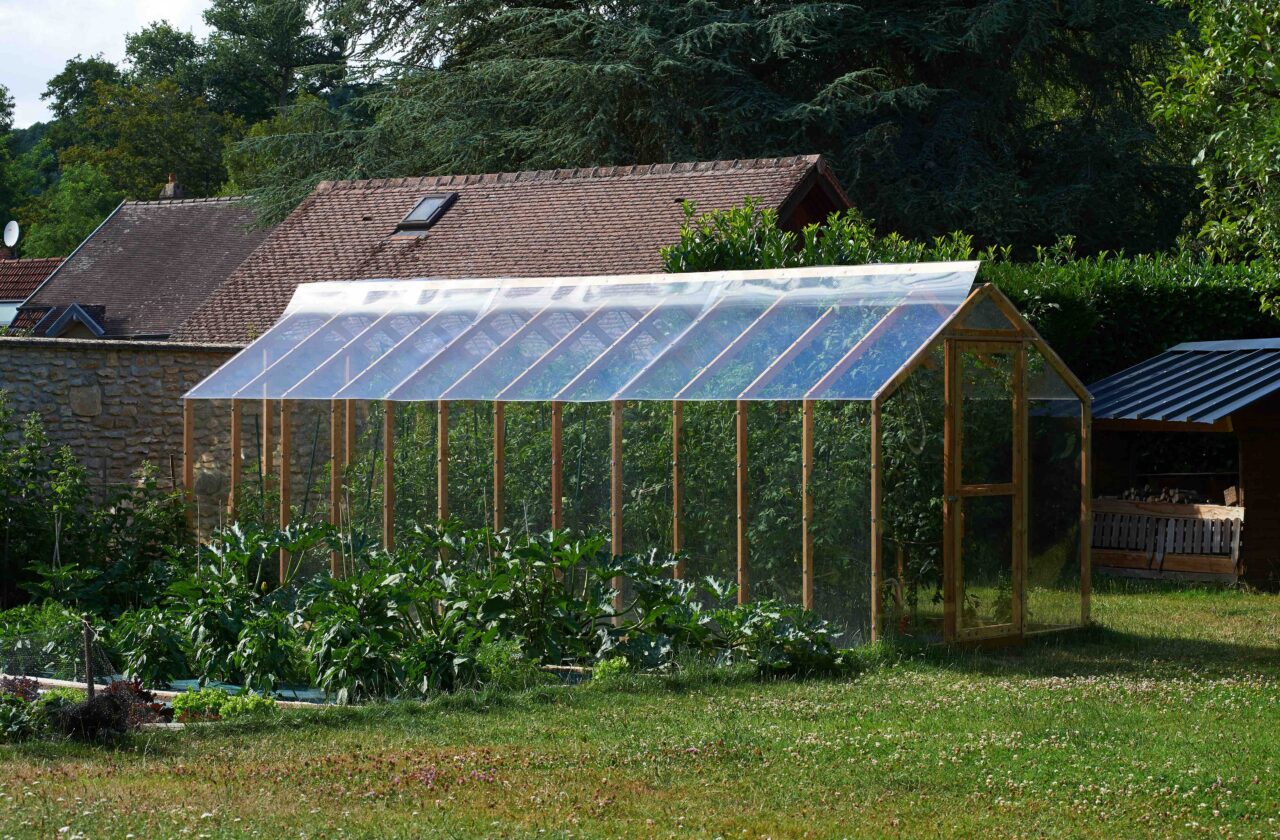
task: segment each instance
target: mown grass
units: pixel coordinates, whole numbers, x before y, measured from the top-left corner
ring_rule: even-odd
[[[256,836],[351,837],[716,836],[727,837],[956,836],[1280,836],[1280,597],[1259,594],[1122,585],[1095,593],[1096,629],[999,651],[872,652],[868,671],[850,680],[759,683],[739,673],[691,674],[676,680],[637,679],[619,686],[540,689],[509,696],[458,696],[432,702],[287,714],[274,724],[216,724],[138,736],[113,747],[48,744],[0,747],[0,836]]]

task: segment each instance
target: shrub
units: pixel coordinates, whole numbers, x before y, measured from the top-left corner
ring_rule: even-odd
[[[247,691],[228,696],[217,712],[223,719],[230,720],[250,719],[271,716],[278,711],[276,702],[273,698],[251,692]]]
[[[592,683],[597,685],[606,686],[616,682],[631,672],[631,666],[625,657],[619,656],[598,661],[592,669]]]
[[[157,606],[123,613],[114,623],[110,632],[112,645],[119,658],[124,675],[148,685],[158,686],[185,677],[191,673],[186,652],[189,640],[182,632],[182,621],[170,611]]]
[[[122,693],[102,691],[79,703],[61,708],[56,717],[58,727],[64,735],[80,740],[97,741],[121,735],[130,729],[132,700]]]
[[[14,742],[27,740],[36,736],[41,731],[41,717],[35,704],[15,694],[0,694],[0,742]]]
[[[39,682],[33,679],[19,676],[17,677],[5,677],[0,680],[0,695],[4,695],[16,697],[27,702],[34,702],[39,694]]]
[[[173,698],[172,705],[175,718],[182,722],[215,719],[219,717],[223,706],[229,696],[225,689],[206,687],[198,690],[189,689]]]

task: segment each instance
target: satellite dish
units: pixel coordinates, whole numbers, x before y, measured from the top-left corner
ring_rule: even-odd
[[[19,237],[20,228],[18,222],[10,220],[4,227],[3,240],[5,247],[12,248],[16,243]]]

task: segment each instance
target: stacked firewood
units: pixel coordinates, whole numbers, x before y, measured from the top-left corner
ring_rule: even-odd
[[[1207,498],[1202,494],[1193,490],[1166,487],[1162,488],[1153,488],[1148,485],[1141,488],[1130,488],[1120,495],[1122,499],[1132,501],[1157,502],[1179,504],[1203,504],[1208,502]]]

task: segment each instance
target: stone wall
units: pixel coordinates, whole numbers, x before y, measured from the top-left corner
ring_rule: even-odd
[[[182,395],[237,352],[237,346],[75,339],[0,338],[0,385],[19,417],[34,412],[41,416],[53,444],[70,446],[87,472],[88,481],[100,499],[112,487],[129,481],[144,461],[158,466],[162,486],[180,486],[182,473]],[[230,400],[194,401],[194,503],[202,533],[224,521],[230,483]],[[292,412],[291,484],[294,506],[320,516],[327,507],[327,475],[329,452],[329,407],[327,402],[294,402]],[[258,480],[261,457],[261,400],[242,401],[243,429],[241,452],[246,489]],[[280,462],[278,404],[273,404],[271,465],[276,473]],[[360,406],[361,429],[366,409]]]
[[[0,385],[19,417],[34,412],[41,416],[53,444],[70,446],[86,470],[90,484],[99,496],[112,486],[128,481],[143,462],[150,461],[159,468],[163,483],[181,479],[182,439],[182,395],[236,352],[237,347],[222,345],[189,345],[153,342],[24,338],[4,338],[0,340]],[[211,404],[196,404],[197,451],[208,452],[223,449],[230,421],[214,417]]]

